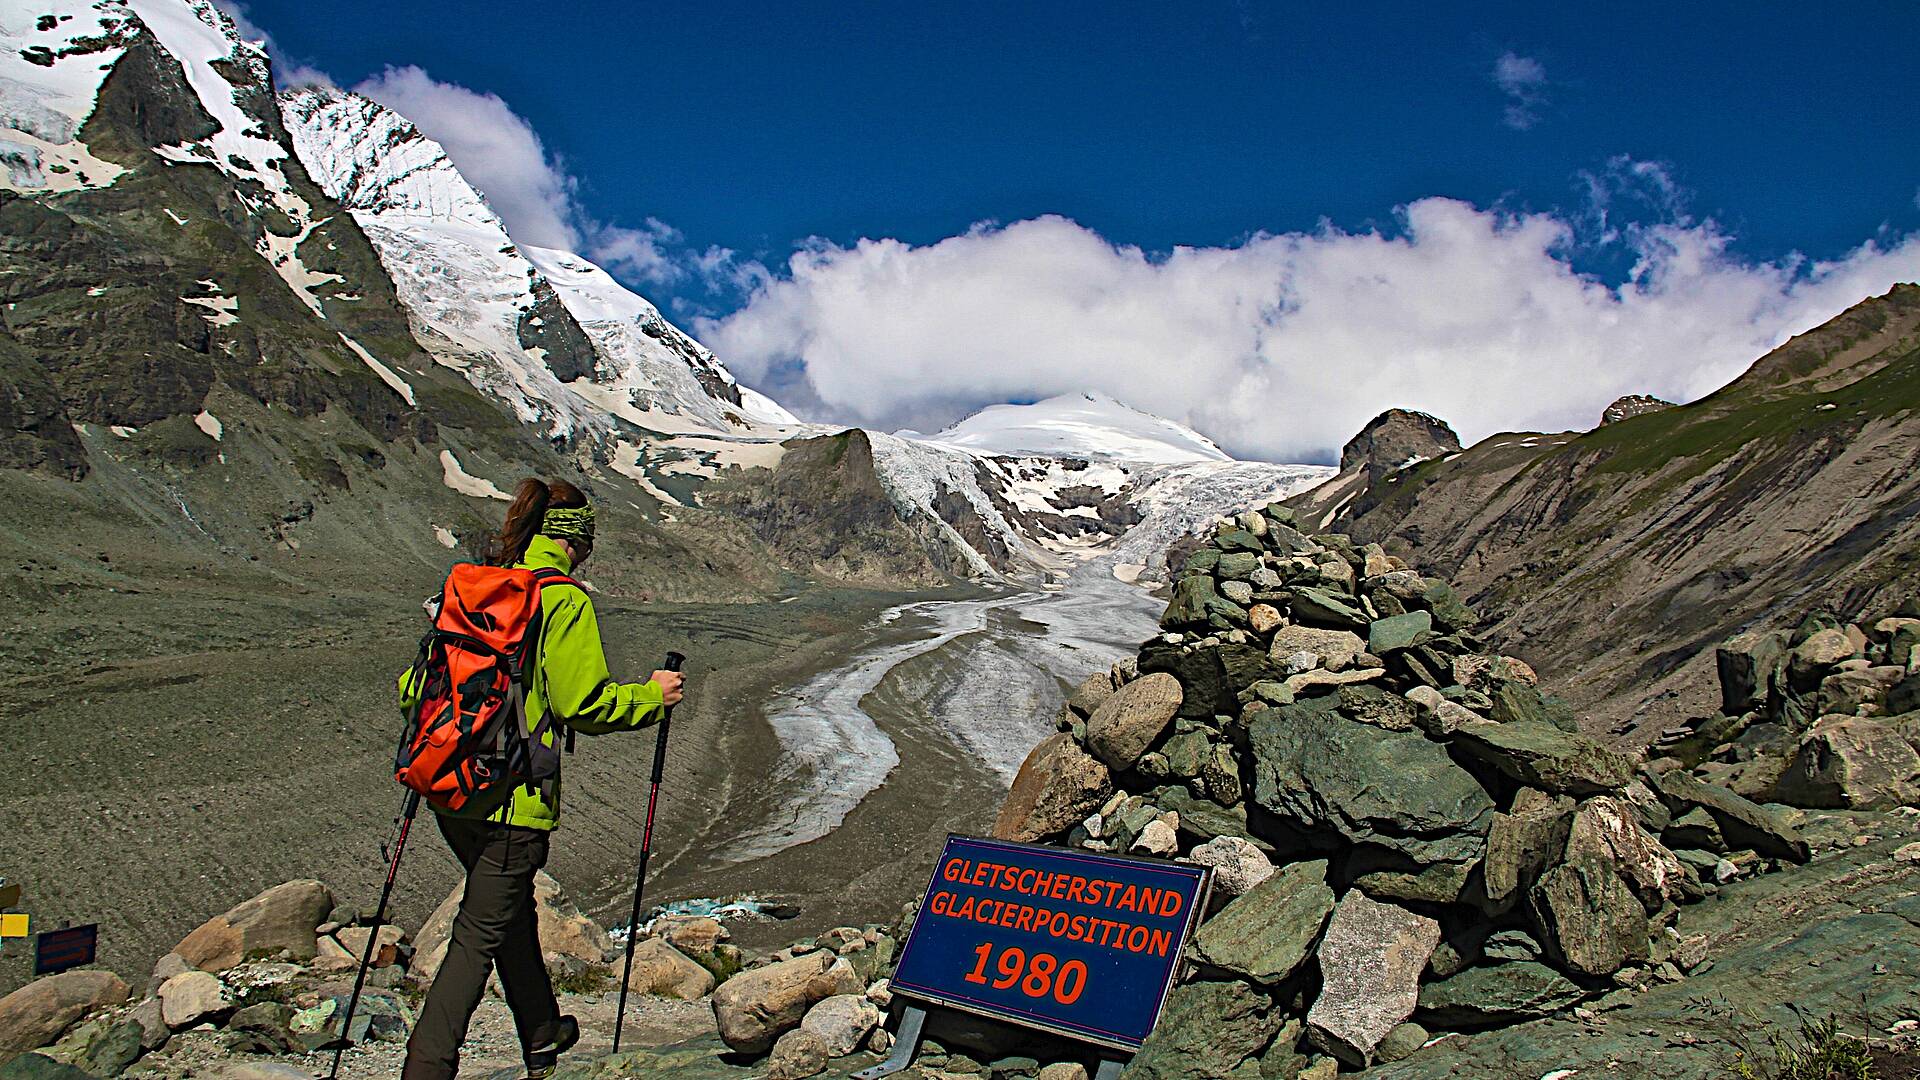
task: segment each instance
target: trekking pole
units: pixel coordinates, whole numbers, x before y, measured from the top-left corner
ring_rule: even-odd
[[[662,778],[672,707],[668,706],[664,711],[658,727],[651,777],[651,785],[637,871],[636,886],[626,940],[626,953],[613,1038],[613,1052],[618,1053],[634,953],[635,940],[639,933],[638,927],[658,796]],[[664,670],[676,672],[681,670],[686,658],[677,651],[668,651]]]
[[[410,829],[422,797],[417,791],[409,791],[404,805],[397,839],[364,951],[358,969],[338,1040],[334,1044],[334,1054],[327,1080],[337,1080],[344,1050],[351,1044],[351,1023],[361,996],[364,982],[373,953],[377,945],[387,906]]]

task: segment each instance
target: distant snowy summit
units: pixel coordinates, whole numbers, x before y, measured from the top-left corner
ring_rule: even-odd
[[[1205,436],[1181,424],[1137,410],[1104,394],[1081,393],[1057,395],[1028,405],[992,405],[929,437],[903,431],[902,435],[987,456],[1024,456],[1071,457],[1149,464],[1177,464],[1230,461],[1231,457]]]

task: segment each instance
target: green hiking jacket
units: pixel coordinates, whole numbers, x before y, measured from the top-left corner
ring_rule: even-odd
[[[644,728],[658,722],[663,710],[663,692],[656,683],[617,683],[610,675],[592,602],[582,589],[559,585],[541,590],[542,622],[538,657],[529,674],[525,703],[530,719],[550,710],[558,724],[587,735]],[[507,793],[472,802],[457,812],[435,810],[458,818],[487,819],[509,825],[549,830],[558,826],[559,781],[555,778],[553,802],[522,784]],[[535,534],[518,568],[572,570],[564,551],[549,537]],[[399,677],[401,710],[407,713],[417,697],[419,674],[411,667]],[[545,734],[545,744],[553,747],[562,736],[557,725]]]

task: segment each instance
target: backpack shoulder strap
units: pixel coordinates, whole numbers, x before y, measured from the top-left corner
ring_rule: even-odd
[[[542,587],[555,584],[566,585],[585,591],[583,586],[577,581],[559,570],[551,568],[542,568],[531,571],[535,581]]]

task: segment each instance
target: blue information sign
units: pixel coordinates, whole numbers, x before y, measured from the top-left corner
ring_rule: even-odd
[[[907,995],[1124,1050],[1136,1050],[1154,1027],[1178,967],[1182,951],[1211,883],[1209,867],[950,835],[902,951],[892,988]]]

